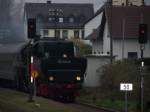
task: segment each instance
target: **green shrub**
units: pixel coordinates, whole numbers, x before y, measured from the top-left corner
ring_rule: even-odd
[[[103,97],[110,98],[108,99],[114,100],[118,99],[123,101],[124,99],[124,92],[122,91],[120,91],[120,83],[132,83],[133,85],[133,91],[129,92],[128,93],[128,97],[129,101],[134,101],[134,103],[130,106],[130,110],[134,110],[137,105],[139,101],[140,91],[140,74],[139,70],[140,64],[140,60],[137,61],[133,60],[124,60],[122,61],[117,61],[112,64],[108,64],[103,66],[102,74],[100,79],[101,81],[101,88],[100,86],[101,94],[102,92],[105,96]],[[149,101],[150,101],[150,70],[148,66],[150,65],[150,61],[146,61],[147,67],[145,67],[149,69],[145,70],[144,81],[144,99],[145,103]],[[149,60],[148,58],[147,60]]]

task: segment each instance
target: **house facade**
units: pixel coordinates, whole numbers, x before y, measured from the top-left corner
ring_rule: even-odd
[[[112,8],[110,5],[106,4],[105,3],[103,10],[99,12],[98,16],[102,16],[103,17],[99,18],[99,25],[96,29],[92,31],[93,32],[86,37],[87,38],[88,38],[91,40],[93,49],[93,54],[106,55],[110,55],[110,34],[112,38],[113,48],[113,54],[116,58],[118,60],[126,58],[140,58],[141,52],[140,48],[140,44],[138,43],[139,25],[139,24],[143,23],[148,25],[146,26],[150,26],[150,20],[149,22],[150,16],[150,11],[149,13],[150,7],[148,6],[139,6],[141,7],[133,6],[117,6],[113,5]],[[148,40],[147,44],[144,45],[144,57],[150,57],[150,51],[149,53],[150,45],[150,40],[149,38],[150,34],[150,30],[148,27]],[[85,25],[85,27],[87,26],[95,20],[94,18]]]
[[[123,5],[121,6],[127,6],[131,5],[140,6],[144,4],[144,0],[112,0],[112,5],[121,5],[119,6]]]
[[[84,36],[84,26],[85,22],[91,18],[94,14],[93,4],[70,4],[52,3],[49,1],[46,3],[26,3],[25,6],[25,14],[26,20],[29,18],[36,18],[37,31],[38,32],[36,33],[42,37],[53,37],[65,39],[72,38],[82,39]]]
[[[92,44],[92,53],[95,54],[104,55],[108,55],[105,53],[109,53],[109,48],[110,48],[109,45],[110,41],[109,43],[109,39],[105,38],[103,41],[103,36],[106,36],[106,34],[108,31],[107,25],[104,24],[108,24],[106,22],[105,14],[104,11],[105,5],[101,7],[89,21],[85,24],[85,39],[87,39],[91,40]],[[104,51],[108,51],[108,52],[104,52]]]

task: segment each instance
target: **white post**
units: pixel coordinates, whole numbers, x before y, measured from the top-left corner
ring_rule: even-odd
[[[122,61],[124,58],[124,50],[125,46],[124,48],[125,44],[125,25],[126,21],[127,20],[123,19],[122,24]]]
[[[128,112],[128,99],[127,95],[128,91],[125,91],[125,112]]]
[[[33,84],[33,95],[34,95],[34,97],[36,96],[36,80],[35,77],[34,77],[31,75],[31,83]],[[31,67],[33,65],[34,62],[34,57],[33,56],[31,56]],[[31,69],[32,70],[32,69]],[[32,74],[32,73],[31,73]]]
[[[30,79],[31,83],[33,83],[33,78],[31,74],[30,73],[31,77]],[[33,63],[33,56],[31,56],[31,66]]]

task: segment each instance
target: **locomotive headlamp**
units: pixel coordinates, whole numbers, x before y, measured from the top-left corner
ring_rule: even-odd
[[[67,58],[67,54],[63,54],[63,58]]]
[[[50,81],[53,81],[54,79],[53,75],[52,77],[51,75],[49,78]]]
[[[81,80],[81,77],[80,76],[76,76],[76,80],[79,81]]]

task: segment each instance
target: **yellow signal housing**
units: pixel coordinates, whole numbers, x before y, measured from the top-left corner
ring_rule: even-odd
[[[31,70],[31,75],[33,78],[37,78],[39,75],[38,71],[34,70],[32,72]]]

